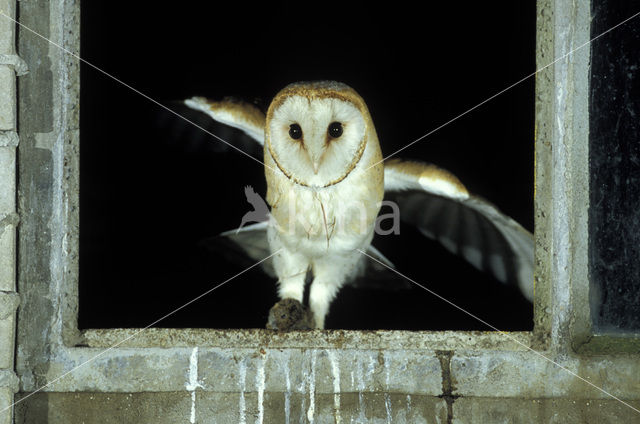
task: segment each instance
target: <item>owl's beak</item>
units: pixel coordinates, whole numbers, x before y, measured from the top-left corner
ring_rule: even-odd
[[[311,143],[307,145],[307,149],[309,161],[310,161],[315,175],[317,175],[324,155],[324,147],[323,143],[317,142],[319,143]]]

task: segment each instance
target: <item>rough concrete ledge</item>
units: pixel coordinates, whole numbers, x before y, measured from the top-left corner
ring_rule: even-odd
[[[632,409],[614,400],[590,399],[579,400],[571,399],[463,398],[455,401],[450,416],[444,401],[437,397],[383,393],[356,393],[304,395],[281,393],[265,393],[260,399],[256,392],[222,393],[197,392],[195,398],[184,392],[166,392],[162,393],[37,393],[27,398],[25,394],[17,396],[15,424],[64,424],[73,423],[96,424],[118,424],[130,421],[133,416],[137,424],[164,424],[187,423],[209,424],[218,423],[352,423],[416,424],[421,423],[559,423],[612,424],[638,422],[640,415]],[[632,401],[632,405],[640,409],[640,401]]]
[[[17,393],[19,389],[19,380],[16,374],[12,370],[6,369],[2,369],[0,372],[0,388],[4,388],[8,389],[13,393]]]
[[[138,424],[189,423],[191,402],[189,393],[166,393],[37,393],[32,395],[16,394],[15,423],[26,424],[57,423],[61,424],[80,423],[89,424],[93,423],[110,424],[130,423],[134,421]]]
[[[425,351],[411,354],[401,351],[365,351],[310,349],[224,349],[195,347],[167,349],[152,348],[142,349],[106,349],[75,348],[63,354],[60,350],[47,361],[33,367],[42,371],[21,373],[21,390],[27,392],[34,391],[49,383],[44,390],[54,392],[78,391],[97,392],[151,392],[188,390],[193,387],[212,392],[258,391],[269,392],[301,392],[332,393],[336,391],[360,391],[365,392],[386,391],[437,396],[442,393],[441,370],[440,362],[433,352]]]
[[[6,319],[14,314],[18,307],[20,303],[20,297],[17,292],[12,292],[0,291],[0,320]]]
[[[86,330],[82,334],[87,346],[107,348],[116,344],[120,347],[187,347],[192,346],[230,348],[243,348],[261,346],[273,348],[342,349],[363,349],[422,350],[426,349],[459,350],[477,350],[492,349],[520,351],[526,351],[531,342],[532,336],[531,332],[511,332],[507,333],[472,331],[445,331],[437,332],[415,331],[389,331],[385,330],[371,331],[329,330],[278,332],[260,329],[217,330],[213,329],[172,329],[150,328],[145,330],[132,329]]]
[[[0,147],[17,147],[19,143],[19,137],[16,131],[0,131]]]
[[[15,98],[16,100],[16,75],[13,68],[6,65],[0,65],[0,130],[15,130],[17,127],[17,108]]]
[[[0,412],[0,424],[15,424],[13,417],[13,410],[11,406],[14,400],[14,391],[10,388],[0,387]]]
[[[0,38],[0,54],[5,54],[10,55],[15,53],[15,24],[12,20],[5,17],[0,17],[0,34],[3,34]],[[16,0],[0,0],[0,10],[6,15],[15,20],[16,12]]]
[[[137,424],[214,423],[349,423],[353,422],[379,424],[395,423],[400,424],[447,422],[447,407],[441,399],[427,396],[381,393],[356,393],[304,395],[281,393],[266,393],[261,399],[256,392],[224,393],[210,393],[198,392],[194,398],[185,393],[166,392],[162,393],[37,393],[16,405],[16,424],[39,424],[45,422],[49,424],[75,423],[94,424],[118,424],[130,421],[133,416]]]
[[[537,398],[570,396],[575,399],[611,399],[606,392],[623,399],[637,399],[640,392],[640,380],[628,377],[640,375],[640,362],[635,355],[596,357],[575,357],[559,356],[544,352],[548,360],[533,352],[401,350],[373,350],[289,348],[285,349],[257,346],[253,348],[123,348],[113,349],[81,348],[54,349],[54,354],[40,363],[32,363],[32,371],[21,370],[21,390],[30,392],[50,383],[44,390],[52,392],[82,391],[93,392],[154,392],[194,390],[223,393],[241,391],[283,392],[289,390],[302,393],[369,392],[385,392],[451,397]]]
[[[0,424],[13,423],[11,406],[13,402],[13,396],[19,388],[19,380],[13,370],[15,341],[15,312],[20,302],[18,294],[14,292],[15,288],[15,261],[16,257],[15,230],[18,224],[18,216],[15,212],[16,186],[16,148],[18,144],[17,123],[17,109],[16,74],[21,75],[27,72],[26,63],[15,54],[15,24],[11,19],[15,18],[16,0],[0,0],[0,10],[9,17],[4,16],[0,17]]]
[[[28,64],[27,66],[26,62],[17,55],[13,54],[9,55],[10,54],[0,54],[0,65],[5,65],[9,66],[13,68],[17,76],[26,75],[29,71]]]
[[[557,356],[544,352],[546,358],[534,353],[516,353],[494,352],[490,355],[480,355],[476,354],[456,355],[452,358],[451,365],[452,374],[456,381],[458,392],[468,397],[509,397],[518,398],[561,397],[569,396],[574,399],[610,399],[604,391],[621,398],[637,399],[640,392],[640,379],[628,377],[640,375],[640,362],[635,355],[580,357]]]
[[[557,424],[571,423],[592,424],[609,423],[614,424],[640,422],[640,414],[616,400],[588,399],[561,398],[553,399],[507,399],[481,398],[462,398],[455,402],[453,423],[511,423],[534,424],[542,423]],[[640,409],[640,401],[628,401],[635,408]]]

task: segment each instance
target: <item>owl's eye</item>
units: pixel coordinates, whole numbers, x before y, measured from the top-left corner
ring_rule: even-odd
[[[289,132],[289,136],[293,139],[297,140],[301,138],[302,136],[302,130],[299,124],[295,123],[290,125]]]
[[[333,138],[338,138],[342,135],[343,131],[342,123],[338,122],[334,122],[329,125],[328,130],[328,134]]]

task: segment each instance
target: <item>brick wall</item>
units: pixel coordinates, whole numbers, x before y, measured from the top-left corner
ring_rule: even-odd
[[[16,312],[20,299],[16,291],[16,231],[19,219],[16,210],[16,150],[18,145],[17,118],[16,75],[26,74],[26,64],[16,55],[15,44],[16,27],[14,22],[16,7],[15,0],[0,0],[0,63],[0,424],[8,424],[12,422],[13,402],[14,393],[18,390],[18,380],[14,371]]]

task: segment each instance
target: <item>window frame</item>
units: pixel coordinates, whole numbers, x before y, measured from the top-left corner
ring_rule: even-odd
[[[201,361],[198,379],[209,381],[201,389],[211,391],[240,390],[220,373],[244,363],[254,379],[267,367],[269,377],[263,391],[283,391],[286,387],[270,357],[283,359],[299,365],[295,372],[305,373],[316,361],[337,361],[339,369],[348,369],[355,355],[374,369],[355,387],[343,378],[341,390],[389,390],[437,396],[443,394],[442,352],[451,352],[447,363],[456,378],[456,392],[466,396],[511,397],[539,397],[570,392],[573,384],[569,375],[550,388],[545,376],[554,366],[539,355],[555,358],[565,353],[639,352],[640,340],[592,334],[588,297],[587,253],[588,155],[588,76],[589,48],[581,49],[536,74],[535,193],[535,282],[534,327],[532,332],[418,331],[362,331],[332,330],[275,334],[266,330],[136,329],[79,330],[77,326],[78,295],[79,173],[79,60],[42,41],[25,36],[19,38],[20,53],[32,67],[36,56],[51,58],[53,74],[34,73],[20,82],[20,175],[18,192],[21,219],[18,281],[24,304],[19,312],[17,369],[22,378],[22,391],[30,392],[48,384],[44,391],[162,391],[185,390],[189,371]],[[539,69],[589,39],[590,5],[574,5],[566,0],[543,0],[538,2],[536,65]],[[52,40],[69,51],[79,51],[79,1],[63,0],[49,3],[52,26],[63,29],[50,34]],[[596,357],[587,356],[578,358],[584,376],[601,382],[608,377],[597,374],[603,366]],[[52,104],[49,133],[27,117],[38,104]],[[392,384],[379,375],[393,363],[402,364],[412,371],[411,378],[392,377]],[[22,2],[21,21],[30,28],[41,29],[51,24],[25,12],[32,5]],[[617,394],[631,398],[637,395],[632,381],[617,387]],[[626,368],[640,369],[624,358],[608,358]],[[507,382],[500,374],[487,374],[487,368],[518,377]],[[119,364],[117,374],[104,371],[113,363]],[[52,209],[44,212],[38,206],[49,200]],[[335,387],[319,387],[330,394]],[[94,366],[81,366],[88,361],[94,361]],[[564,26],[573,31],[555,30]],[[574,365],[574,355],[567,362]]]

